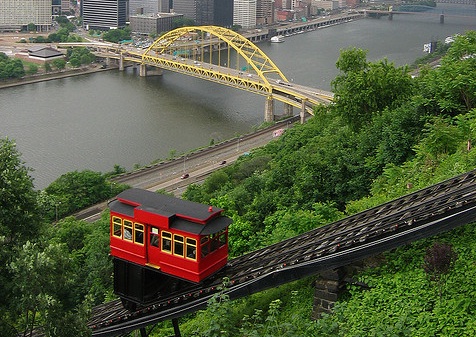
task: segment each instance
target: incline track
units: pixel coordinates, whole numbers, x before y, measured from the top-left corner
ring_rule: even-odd
[[[230,280],[226,292],[232,299],[241,297],[314,274],[326,270],[346,265],[372,255],[392,249],[418,239],[431,236],[471,222],[476,221],[476,170],[467,173],[349,217],[331,224],[231,260],[224,269],[202,284],[193,288],[160,300],[152,305],[132,313],[123,309],[119,300],[95,307],[89,325],[93,331],[93,336],[116,336],[165,320],[179,317],[185,314],[204,308],[211,297],[218,292],[224,276]]]

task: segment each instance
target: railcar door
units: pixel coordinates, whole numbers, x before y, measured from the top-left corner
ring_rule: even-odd
[[[152,266],[155,267],[160,267],[160,239],[159,234],[160,232],[158,227],[150,226],[148,241],[147,258],[147,263]]]

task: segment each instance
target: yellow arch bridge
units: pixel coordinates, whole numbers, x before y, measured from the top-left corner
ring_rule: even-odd
[[[302,121],[307,113],[312,114],[316,105],[330,103],[333,97],[332,93],[317,89],[299,85],[289,81],[276,65],[253,43],[243,36],[231,30],[222,27],[212,26],[194,26],[175,29],[160,37],[145,50],[140,52],[136,49],[121,45],[100,44],[88,45],[95,48],[98,56],[119,60],[119,69],[123,70],[127,64],[140,64],[140,76],[147,76],[147,72],[153,67],[177,72],[255,93],[266,97],[265,108],[265,121],[274,121],[274,99],[284,103],[284,115],[293,116],[293,107],[299,108]],[[71,46],[79,44],[60,44],[60,46]]]

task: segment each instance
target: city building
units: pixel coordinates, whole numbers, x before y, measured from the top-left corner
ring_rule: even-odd
[[[257,0],[234,0],[233,19],[233,25],[238,25],[245,29],[256,27]]]
[[[71,6],[70,0],[61,0],[61,13],[64,14],[70,14],[71,10]]]
[[[129,15],[147,14],[168,13],[170,12],[170,5],[169,0],[129,0]]]
[[[61,0],[52,0],[52,14],[53,16],[57,16],[61,15]]]
[[[274,0],[257,0],[256,17],[256,24],[259,25],[267,25],[272,24],[275,22],[274,7]]]
[[[195,20],[196,24],[201,25],[212,25],[226,27],[231,27],[233,24],[233,0],[196,0],[196,11]]]
[[[15,57],[22,59],[26,61],[38,64],[42,64],[53,61],[57,59],[64,59],[65,55],[56,49],[49,47],[39,46],[41,47],[34,47],[27,50],[20,51],[20,52],[15,54]]]
[[[104,30],[102,31],[113,29],[123,28],[126,26],[127,10],[127,0],[84,0],[81,2],[82,8],[83,26],[87,29]]]
[[[158,34],[170,31],[173,27],[173,20],[184,18],[182,14],[168,13],[158,13],[154,14],[148,13],[150,14],[145,14],[131,15],[129,19],[130,19],[130,27],[132,32],[135,33],[148,35],[151,34]]]
[[[335,10],[339,8],[339,1],[335,0],[334,1],[328,0],[312,0],[310,6],[310,11],[311,15],[315,15],[319,12],[318,11],[324,9],[322,10],[330,11]]]
[[[185,18],[191,19],[198,25],[213,25],[227,27],[231,27],[233,24],[233,0],[173,0],[173,12],[184,15]]]
[[[49,31],[52,24],[52,0],[0,0],[0,31],[15,31],[26,30],[29,24],[34,24],[37,31]]]
[[[195,21],[196,19],[197,0],[173,0],[173,8],[171,11],[175,12],[173,13],[183,14],[184,18],[186,18],[191,19]]]

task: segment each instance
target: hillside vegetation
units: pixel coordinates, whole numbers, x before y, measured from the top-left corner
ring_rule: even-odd
[[[234,221],[230,229],[230,253],[232,257],[263,247],[473,169],[476,163],[476,153],[472,147],[476,132],[476,31],[457,38],[441,61],[441,67],[420,69],[419,76],[413,79],[407,67],[396,67],[387,60],[367,62],[365,50],[353,49],[343,51],[336,64],[340,72],[332,83],[335,99],[334,105],[319,108],[306,124],[292,126],[278,139],[210,176],[203,184],[189,186],[184,198],[222,207]],[[378,266],[364,271],[355,277],[368,286],[368,291],[351,285],[335,309],[335,313],[317,321],[310,320],[313,293],[312,278],[303,280],[232,302],[222,293],[213,298],[207,310],[180,320],[183,336],[475,336],[476,267],[475,225],[468,225],[438,237],[419,241],[386,254]],[[109,255],[108,214],[94,224],[67,218],[57,221],[59,214],[71,212],[79,202],[92,202],[121,190],[124,186],[114,186],[107,181],[107,176],[89,171],[75,172],[62,176],[44,191],[34,191],[32,181],[13,140],[0,139],[0,291],[0,330],[5,337],[40,329],[47,336],[89,336],[86,321],[91,307],[112,299],[112,265]],[[155,331],[157,336],[171,335],[167,322]],[[443,268],[436,268],[439,255],[444,257]]]
[[[336,99],[334,105],[320,108],[310,121],[287,130],[280,139],[242,159],[237,165],[216,173],[201,186],[191,186],[184,195],[189,199],[218,204],[235,220],[230,230],[231,255],[238,255],[301,233],[476,168],[476,153],[472,148],[476,133],[476,32],[469,32],[457,39],[442,59],[440,67],[420,69],[420,75],[412,79],[406,67],[396,67],[385,59],[373,64],[367,61],[365,51],[357,49],[344,50],[336,64],[340,72],[332,84]],[[369,287],[369,291],[352,285],[334,310],[335,314],[315,322],[310,321],[313,291],[310,281],[285,287],[254,313],[249,313],[253,300],[242,307],[235,303],[228,305],[229,321],[222,319],[222,325],[213,336],[231,335],[250,336],[303,335],[322,336],[472,336],[476,334],[475,266],[476,260],[475,225],[469,225],[441,236],[421,241],[386,254],[380,266],[360,273],[356,278]],[[425,269],[424,260],[439,256],[438,247],[447,247],[455,259],[448,262],[448,272],[434,275]],[[200,315],[200,320],[191,322],[190,336],[210,336],[209,322]],[[301,293],[300,305],[288,298],[291,290]],[[209,313],[216,322],[221,320],[212,307]],[[434,249],[433,242],[441,243]]]

